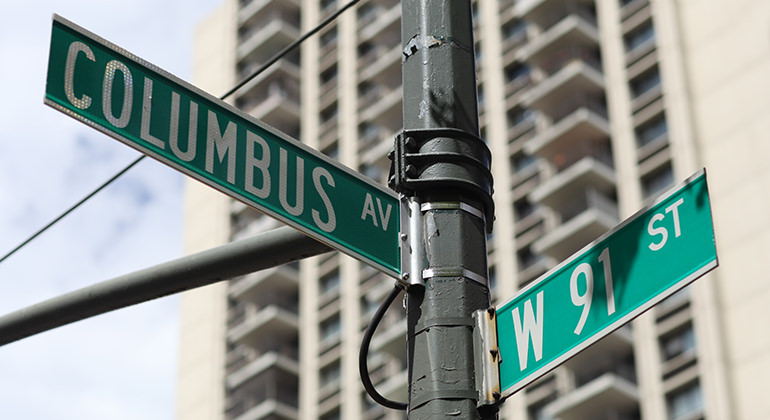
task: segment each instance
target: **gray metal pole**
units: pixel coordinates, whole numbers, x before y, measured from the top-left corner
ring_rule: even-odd
[[[473,334],[473,311],[490,307],[487,279],[486,235],[493,219],[492,184],[489,150],[479,137],[474,50],[470,0],[402,0],[403,92],[404,131],[396,142],[391,186],[409,198],[409,218],[419,218],[420,229],[410,229],[403,237],[410,245],[410,259],[402,253],[403,268],[411,285],[407,300],[409,392],[408,419],[493,419],[497,417],[496,406],[476,407],[479,398],[474,369]],[[423,236],[416,241],[411,234]],[[413,249],[416,243],[423,247],[418,250]]]
[[[0,345],[4,345],[51,329],[114,310],[221,281],[232,277],[246,274],[330,251],[329,247],[289,227],[281,227],[241,241],[231,243],[83,288],[12,313],[0,318]]]

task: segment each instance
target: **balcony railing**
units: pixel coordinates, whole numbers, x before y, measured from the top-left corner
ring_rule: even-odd
[[[577,196],[569,205],[557,211],[561,224],[565,224],[577,216],[590,209],[596,209],[605,214],[611,215],[617,218],[618,214],[618,208],[616,203],[605,195],[593,188],[590,188],[585,191],[585,194]]]
[[[584,62],[596,70],[602,73],[601,61],[597,53],[593,50],[585,47],[577,46],[571,46],[563,49],[556,53],[548,60],[541,67],[547,77],[552,76],[572,62],[576,61],[580,61]]]
[[[299,15],[296,13],[291,13],[287,11],[279,10],[275,10],[270,13],[266,14],[263,18],[251,25],[239,31],[238,38],[239,43],[243,43],[249,40],[256,34],[265,29],[270,23],[279,22],[288,25],[297,30],[299,30],[300,23],[299,20]]]
[[[552,121],[552,125],[555,125],[567,117],[573,114],[577,109],[585,108],[590,110],[602,117],[608,118],[607,108],[603,100],[597,98],[584,95],[581,95],[573,101],[567,101],[562,105],[554,108],[554,110],[551,115]]]
[[[298,346],[296,342],[291,344],[278,342],[273,342],[269,340],[264,340],[270,342],[266,344],[265,349],[255,349],[248,346],[239,345],[235,350],[228,352],[226,359],[226,375],[230,375],[239,370],[263,356],[271,354],[291,360],[295,362],[299,360]]]
[[[577,16],[595,27],[597,24],[596,16],[593,10],[582,8],[572,8],[568,9],[563,9],[549,14],[539,22],[540,24],[541,32],[546,32],[570,16]]]

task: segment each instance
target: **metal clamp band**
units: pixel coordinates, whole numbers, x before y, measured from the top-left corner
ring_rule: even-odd
[[[432,268],[423,270],[422,274],[423,280],[436,277],[462,277],[476,282],[487,287],[487,281],[486,277],[471,271],[463,267],[444,267],[442,268]]]
[[[482,211],[466,203],[460,202],[429,202],[427,203],[422,203],[420,208],[422,212],[433,210],[460,210],[470,214],[484,221],[484,215]]]

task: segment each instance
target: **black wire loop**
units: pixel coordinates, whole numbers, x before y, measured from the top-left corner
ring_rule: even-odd
[[[359,354],[359,371],[364,387],[371,398],[379,404],[385,407],[398,410],[406,410],[409,405],[405,403],[391,400],[385,397],[378,392],[371,381],[367,363],[367,357],[371,340],[376,329],[388,308],[400,293],[403,289],[401,285],[396,283],[392,291],[380,305],[363,335],[361,347]]]

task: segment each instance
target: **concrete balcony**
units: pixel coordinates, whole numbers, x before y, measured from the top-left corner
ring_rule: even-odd
[[[299,419],[299,412],[297,408],[287,404],[285,404],[278,400],[266,400],[251,408],[247,411],[234,419],[235,420],[294,420]]]
[[[593,189],[588,189],[583,196],[573,197],[574,201],[565,209],[561,210],[559,224],[545,235],[534,243],[532,247],[535,252],[543,253],[558,261],[562,261],[618,224],[619,220],[616,204],[610,199]]]
[[[391,8],[400,4],[398,0],[371,0],[358,7],[358,21],[359,29],[362,29],[370,24],[379,16]]]
[[[260,310],[247,311],[241,322],[230,328],[227,339],[232,343],[241,343],[254,347],[258,347],[259,342],[267,339],[276,341],[293,339],[298,334],[299,321],[296,312],[274,305],[270,305]]]
[[[651,38],[642,43],[634,48],[627,52],[625,56],[626,66],[631,67],[635,63],[639,61],[644,57],[656,50],[656,38]]]
[[[406,370],[402,370],[401,372],[391,376],[383,382],[377,385],[378,391],[385,397],[394,401],[401,401],[406,402],[408,394],[408,374]]]
[[[400,38],[401,5],[398,3],[381,13],[377,13],[377,18],[361,29],[359,39],[363,41],[375,39],[389,38]],[[390,45],[394,45],[391,41]]]
[[[564,57],[558,57],[558,62],[546,70],[547,77],[522,95],[522,102],[528,107],[539,110],[548,115],[558,114],[560,108],[563,104],[563,98],[568,97],[572,98],[582,96],[602,96],[604,89],[604,82],[599,63],[589,56],[583,58],[579,52],[566,52]]]
[[[601,339],[566,361],[563,365],[574,371],[583,369],[587,366],[594,366],[597,359],[603,359],[622,360],[625,358],[630,357],[633,352],[633,339],[631,330],[628,326],[624,326]]]
[[[533,281],[545,273],[556,264],[548,258],[541,258],[522,268],[517,275],[519,288]]]
[[[231,284],[229,290],[230,297],[244,301],[255,301],[261,296],[271,293],[285,295],[292,295],[298,293],[298,271],[296,267],[291,265],[284,265],[264,270],[244,276]]]
[[[539,164],[534,163],[517,171],[512,174],[511,181],[513,195],[514,201],[523,198],[528,195],[540,184],[541,175]]]
[[[359,66],[360,80],[371,80],[378,83],[391,86],[398,86],[401,82],[401,46],[399,44],[391,47],[378,48],[359,58]]]
[[[384,329],[380,324],[380,331],[373,337],[371,347],[375,350],[385,352],[399,358],[405,357],[406,349],[406,345],[407,327],[405,319],[402,317],[391,316],[386,318],[387,324]]]
[[[572,46],[593,47],[599,45],[599,35],[595,17],[584,13],[571,13],[565,15],[554,25],[539,35],[532,38],[526,46],[521,49],[521,59],[533,65],[542,65],[551,57],[559,51]]]
[[[241,25],[247,25],[259,20],[267,20],[265,16],[278,10],[287,13],[292,13],[296,14],[296,21],[299,22],[300,4],[300,0],[283,0],[279,1],[271,0],[251,0],[239,9],[238,16],[238,23]]]
[[[551,160],[559,153],[571,147],[578,141],[601,139],[609,137],[610,131],[609,123],[606,114],[601,110],[586,104],[579,106],[530,140],[525,145],[525,152]]]
[[[521,120],[511,124],[509,127],[507,135],[509,142],[516,143],[521,139],[525,141],[533,136],[534,136],[537,123],[534,114]]]
[[[587,155],[570,165],[547,180],[543,181],[530,195],[531,201],[543,204],[557,211],[567,208],[576,201],[574,196],[576,191],[582,192],[592,188],[602,191],[614,189],[615,181],[614,170],[606,163],[599,158]],[[581,198],[585,198],[584,194],[580,192]]]
[[[226,378],[226,385],[228,389],[233,389],[240,386],[264,372],[270,369],[278,369],[280,375],[290,375],[299,376],[299,363],[288,354],[284,354],[273,352],[269,352],[243,366],[230,374]]]
[[[226,418],[237,420],[274,420],[278,419],[291,420],[298,418],[298,378],[296,374],[288,374],[274,365],[263,370],[230,391],[226,403],[225,412]]]
[[[604,419],[625,419],[627,414],[635,411],[638,407],[639,397],[636,385],[617,374],[611,373],[606,373],[556,400],[546,408],[545,415],[563,420]]]
[[[540,32],[545,32],[559,22],[565,15],[576,13],[586,15],[593,16],[593,0],[577,0],[569,2],[542,0],[524,0],[517,1],[514,7],[517,15],[540,28]]]
[[[299,122],[300,114],[300,107],[298,94],[296,95],[289,91],[281,88],[269,91],[267,95],[261,98],[239,99],[240,106],[244,111],[269,124],[287,133],[291,132],[291,128]]]
[[[294,80],[299,81],[300,77],[300,69],[298,65],[286,59],[282,59],[277,62],[266,69],[257,76],[249,81],[241,90],[243,93],[241,96],[247,95],[247,91],[258,90],[264,86],[269,84],[277,80]],[[262,66],[262,63],[252,62],[242,66],[238,75],[239,79],[246,78]]]
[[[380,99],[361,111],[361,121],[371,121],[385,127],[397,127],[401,125],[402,113],[401,100],[402,102],[402,91],[399,89],[393,89],[391,90],[383,89],[380,93],[379,97]]]
[[[241,61],[249,59],[254,59],[257,61],[266,61],[274,54],[297,39],[301,35],[297,26],[283,20],[272,20],[263,25],[258,27],[253,30],[246,33],[242,36],[243,39],[237,49],[236,54],[238,60]]]

